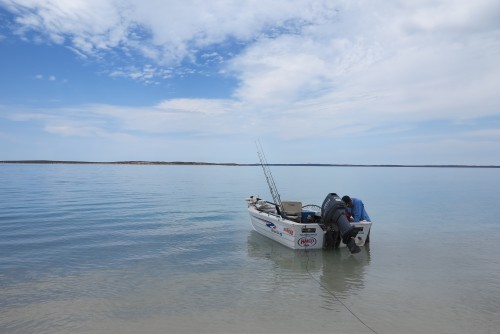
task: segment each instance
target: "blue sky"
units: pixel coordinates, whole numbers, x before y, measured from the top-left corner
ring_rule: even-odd
[[[251,163],[258,161],[254,142],[260,139],[270,163],[427,164],[500,165],[500,2],[492,0],[375,1],[267,0],[242,1],[146,0],[0,0],[0,160],[35,159],[100,161],[140,160],[228,162]]]

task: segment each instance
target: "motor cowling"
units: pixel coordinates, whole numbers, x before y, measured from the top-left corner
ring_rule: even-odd
[[[329,193],[326,197],[322,205],[322,209],[321,211],[323,223],[328,226],[334,224],[338,225],[342,233],[342,226],[346,226],[345,223],[350,224],[345,214],[346,205],[336,193]]]
[[[351,253],[357,253],[361,250],[356,244],[354,239],[358,233],[358,229],[352,226],[347,218],[345,213],[346,205],[337,194],[331,193],[326,196],[322,206],[322,216],[323,222],[326,226],[331,227],[337,226],[343,241]]]

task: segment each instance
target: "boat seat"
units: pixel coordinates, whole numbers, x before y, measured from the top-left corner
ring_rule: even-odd
[[[299,223],[301,222],[302,207],[302,203],[299,201],[283,201],[281,203],[282,205],[282,209],[288,219]]]

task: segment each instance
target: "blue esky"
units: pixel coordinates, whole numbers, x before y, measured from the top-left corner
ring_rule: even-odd
[[[255,140],[263,144],[269,163],[423,164],[500,164],[500,2],[492,0],[377,1],[287,0],[222,1],[98,0],[0,0],[0,160],[37,159],[103,161],[137,160],[257,163]]]

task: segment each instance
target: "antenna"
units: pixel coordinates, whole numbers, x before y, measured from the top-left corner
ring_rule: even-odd
[[[258,156],[265,175],[266,180],[268,185],[273,199],[275,204],[281,209],[282,209],[282,205],[281,201],[280,196],[275,183],[270,169],[262,147],[260,143],[257,140],[256,144]]]

